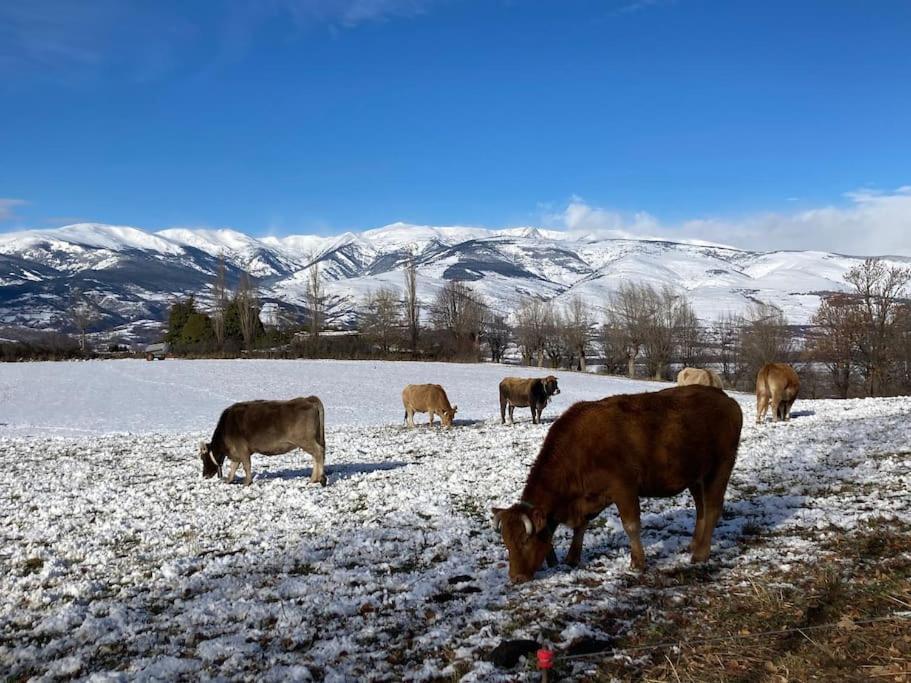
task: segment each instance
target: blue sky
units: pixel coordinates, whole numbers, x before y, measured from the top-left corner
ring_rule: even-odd
[[[889,237],[881,248],[899,248],[911,201],[911,5],[903,1],[714,2],[643,0],[238,0],[229,3],[34,0],[0,4],[0,230],[46,227],[87,220],[157,229],[173,226],[230,227],[260,235],[367,229],[399,220],[425,224],[524,225],[681,233],[703,230],[712,239],[765,230],[776,217],[790,227],[804,216],[834,210],[840,219],[888,202]],[[839,249],[841,241],[820,228],[818,248]]]

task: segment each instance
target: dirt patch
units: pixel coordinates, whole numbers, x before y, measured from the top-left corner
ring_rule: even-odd
[[[592,667],[580,676],[580,659],[558,661],[558,672],[574,670],[580,680],[740,682],[765,681],[911,681],[911,525],[903,522],[879,520],[862,532],[847,534],[822,544],[827,558],[809,566],[759,571],[753,566],[731,575],[722,585],[706,581],[700,572],[631,580],[630,590],[648,587],[652,597],[648,609],[605,613],[602,628],[611,623],[619,625],[612,655],[591,658]]]

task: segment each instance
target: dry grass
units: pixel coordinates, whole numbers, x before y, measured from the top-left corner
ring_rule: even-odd
[[[658,681],[731,683],[805,681],[911,681],[911,618],[860,623],[911,610],[911,525],[879,520],[863,533],[846,535],[824,545],[828,559],[807,566],[738,575],[736,585],[714,582],[710,570],[697,568],[647,575],[629,587],[651,601],[647,608],[636,612],[605,614],[603,624],[624,624],[611,659],[592,660],[598,671],[580,679],[594,681]],[[779,630],[790,631],[780,635],[760,635]]]

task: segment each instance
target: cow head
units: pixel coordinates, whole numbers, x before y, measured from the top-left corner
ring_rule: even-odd
[[[211,478],[217,474],[221,477],[221,467],[224,460],[224,455],[216,456],[212,448],[210,443],[201,442],[199,448],[199,453],[203,466],[202,476],[205,478]]]
[[[556,395],[560,394],[560,390],[558,386],[558,379],[554,376],[546,376],[544,380],[545,389],[547,396]]]
[[[496,530],[500,531],[508,553],[510,581],[520,583],[530,580],[541,566],[552,547],[552,535],[548,527],[546,515],[539,509],[520,503],[507,508],[493,508],[493,523]]]
[[[451,410],[445,411],[441,414],[441,419],[443,427],[451,427],[453,423],[454,418],[458,408],[457,406],[452,406]]]

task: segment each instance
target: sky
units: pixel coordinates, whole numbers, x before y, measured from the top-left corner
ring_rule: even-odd
[[[676,0],[238,0],[229,2],[0,0],[0,232],[90,221],[158,229],[173,227],[230,227],[253,235],[326,234],[373,228],[398,221],[435,225],[537,226],[612,234],[704,239],[755,249],[815,249],[857,254],[911,254],[911,4],[905,0],[716,1]]]

